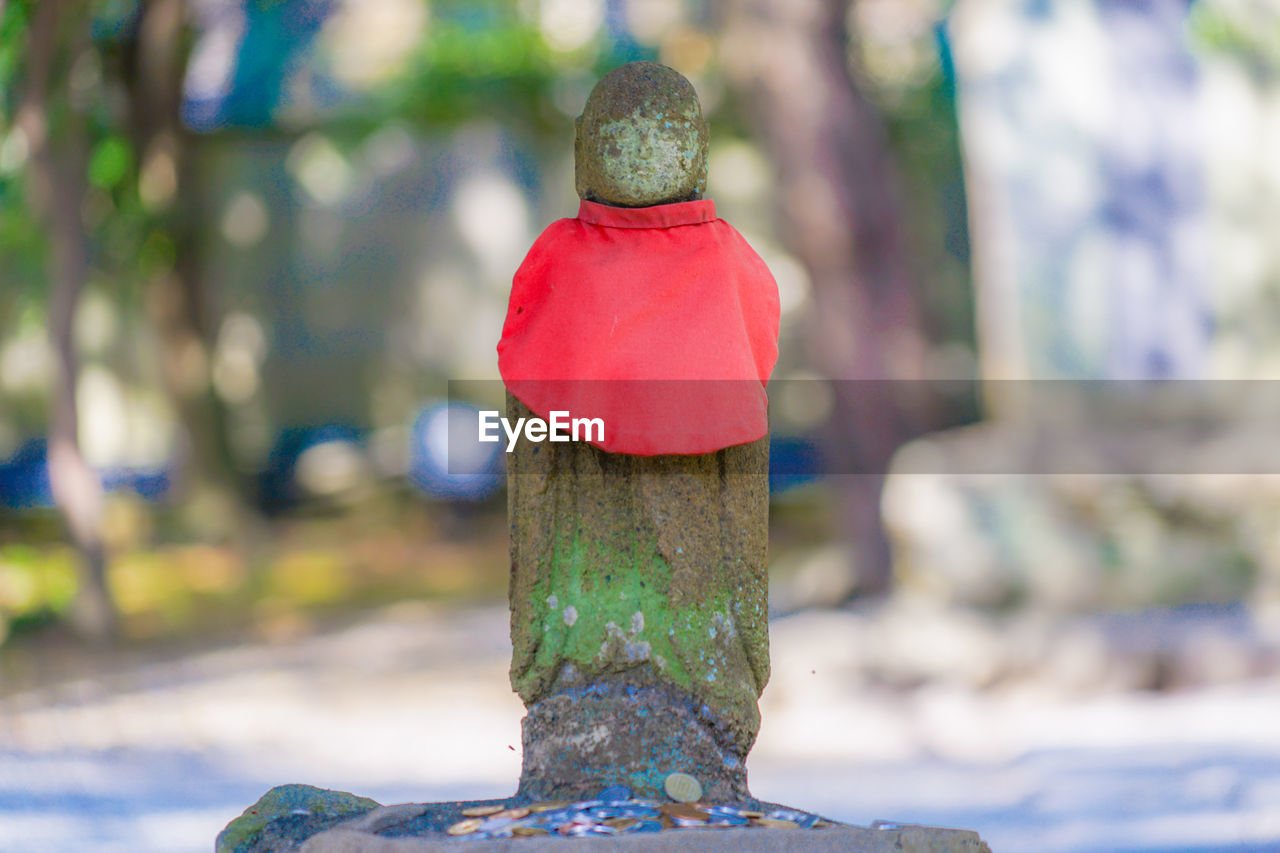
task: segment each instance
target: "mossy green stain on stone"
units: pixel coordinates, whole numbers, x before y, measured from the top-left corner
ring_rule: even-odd
[[[670,569],[659,556],[653,555],[646,565],[636,565],[636,548],[619,551],[597,542],[589,546],[576,539],[566,551],[553,555],[547,580],[563,611],[572,606],[579,617],[570,625],[564,619],[548,618],[545,633],[538,639],[533,668],[515,680],[518,692],[535,696],[544,682],[561,675],[553,670],[563,663],[573,663],[576,672],[587,677],[606,672],[617,672],[647,661],[666,673],[672,682],[689,689],[693,679],[681,664],[670,634],[676,633],[677,620],[662,590],[669,584]],[[608,582],[586,567],[607,566],[616,569]],[[642,617],[643,627],[634,631],[637,613]]]
[[[215,847],[216,853],[234,853],[251,848],[267,825],[273,820],[301,810],[316,815],[335,817],[350,817],[370,811],[380,805],[376,801],[346,792],[323,789],[301,784],[286,784],[271,789],[233,821],[218,835]]]
[[[745,756],[759,727],[757,699],[768,678],[767,598],[767,440],[698,456],[638,457],[605,453],[587,445],[518,443],[508,462],[512,560],[512,685],[528,705],[608,676],[631,673],[675,687],[709,708],[737,755]],[[529,416],[521,403],[509,397],[509,417]]]

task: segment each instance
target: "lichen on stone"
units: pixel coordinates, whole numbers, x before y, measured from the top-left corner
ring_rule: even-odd
[[[562,675],[569,666],[589,685],[648,665],[666,683],[714,709],[729,751],[745,757],[760,725],[757,699],[768,678],[767,584],[768,442],[763,440],[705,455],[645,457],[609,454],[585,444],[517,444],[508,462],[511,531],[512,685],[528,706],[541,702],[567,686]],[[546,619],[541,605],[553,596],[560,608],[574,607],[575,620]],[[509,417],[529,416],[527,407],[509,395]]]
[[[615,206],[632,207],[657,205],[700,198],[705,190],[709,130],[692,84],[675,70],[653,62],[632,62],[610,71],[595,85],[576,124],[575,159],[577,192],[581,198]]]
[[[215,847],[216,853],[239,853],[250,850],[268,824],[276,819],[300,812],[327,817],[349,817],[365,813],[381,806],[376,801],[345,792],[319,788],[301,784],[287,784],[272,788],[238,817],[230,822],[217,838]]]

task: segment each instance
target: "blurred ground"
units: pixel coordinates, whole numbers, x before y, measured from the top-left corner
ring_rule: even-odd
[[[764,724],[749,766],[754,793],[862,825],[879,818],[978,829],[997,851],[1187,851],[1280,850],[1280,681],[1261,677],[1215,683],[1212,671],[1172,679],[1159,690],[1138,688],[1150,666],[1186,673],[1191,648],[1162,646],[1159,637],[1213,636],[1248,658],[1271,659],[1275,651],[1241,609],[1116,616],[1045,627],[1041,634],[1074,638],[1069,647],[1102,649],[1053,663],[1052,641],[1044,667],[1020,671],[1005,656],[1035,632],[1025,626],[995,625],[985,634],[960,620],[897,603],[878,609],[800,612],[773,620],[774,675],[762,701]],[[209,851],[216,831],[272,785],[295,781],[354,791],[387,802],[507,795],[518,777],[520,703],[507,686],[506,607],[401,604],[289,639],[210,648],[56,657],[56,648],[38,648],[43,665],[7,682],[0,703],[0,849],[7,851]],[[927,661],[948,662],[952,677],[923,677]],[[1148,637],[1145,647],[1124,638]]]

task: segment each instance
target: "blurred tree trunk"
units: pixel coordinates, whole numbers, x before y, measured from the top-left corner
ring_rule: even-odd
[[[879,511],[884,471],[894,450],[919,430],[904,400],[902,380],[922,378],[925,350],[920,315],[906,257],[898,188],[879,115],[855,83],[849,68],[848,0],[730,0],[724,10],[723,59],[726,73],[753,121],[778,177],[777,213],[782,237],[811,276],[814,304],[809,320],[814,360],[834,383],[835,403],[823,448],[832,471],[862,473],[841,479],[845,520],[855,548],[851,595],[881,594],[891,586],[891,558]]]
[[[36,5],[29,32],[25,87],[16,121],[26,136],[30,153],[31,202],[35,213],[47,229],[50,243],[49,272],[49,333],[57,367],[48,434],[49,475],[54,499],[80,557],[78,595],[70,617],[74,629],[90,638],[107,639],[116,633],[119,619],[107,587],[105,549],[102,535],[103,491],[98,475],[87,465],[80,448],[76,393],[79,365],[73,334],[75,311],[89,271],[87,241],[81,214],[87,179],[87,139],[84,115],[75,108],[69,85],[69,69],[83,51],[90,50],[88,3],[44,2]]]
[[[232,480],[225,414],[211,381],[211,356],[217,331],[215,314],[202,272],[200,226],[209,220],[207,195],[194,162],[192,139],[180,121],[183,89],[192,38],[185,0],[143,0],[135,37],[127,48],[123,69],[129,100],[129,119],[139,162],[139,194],[145,206],[156,215],[174,245],[174,266],[159,273],[150,283],[146,306],[160,342],[163,380],[182,431],[177,499],[200,536],[225,536],[235,530],[242,510]]]

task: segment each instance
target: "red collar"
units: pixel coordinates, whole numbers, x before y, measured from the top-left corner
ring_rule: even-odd
[[[666,228],[699,224],[716,220],[714,202],[709,199],[691,201],[636,208],[615,207],[585,200],[581,201],[578,219],[589,224],[607,227],[638,229]]]

